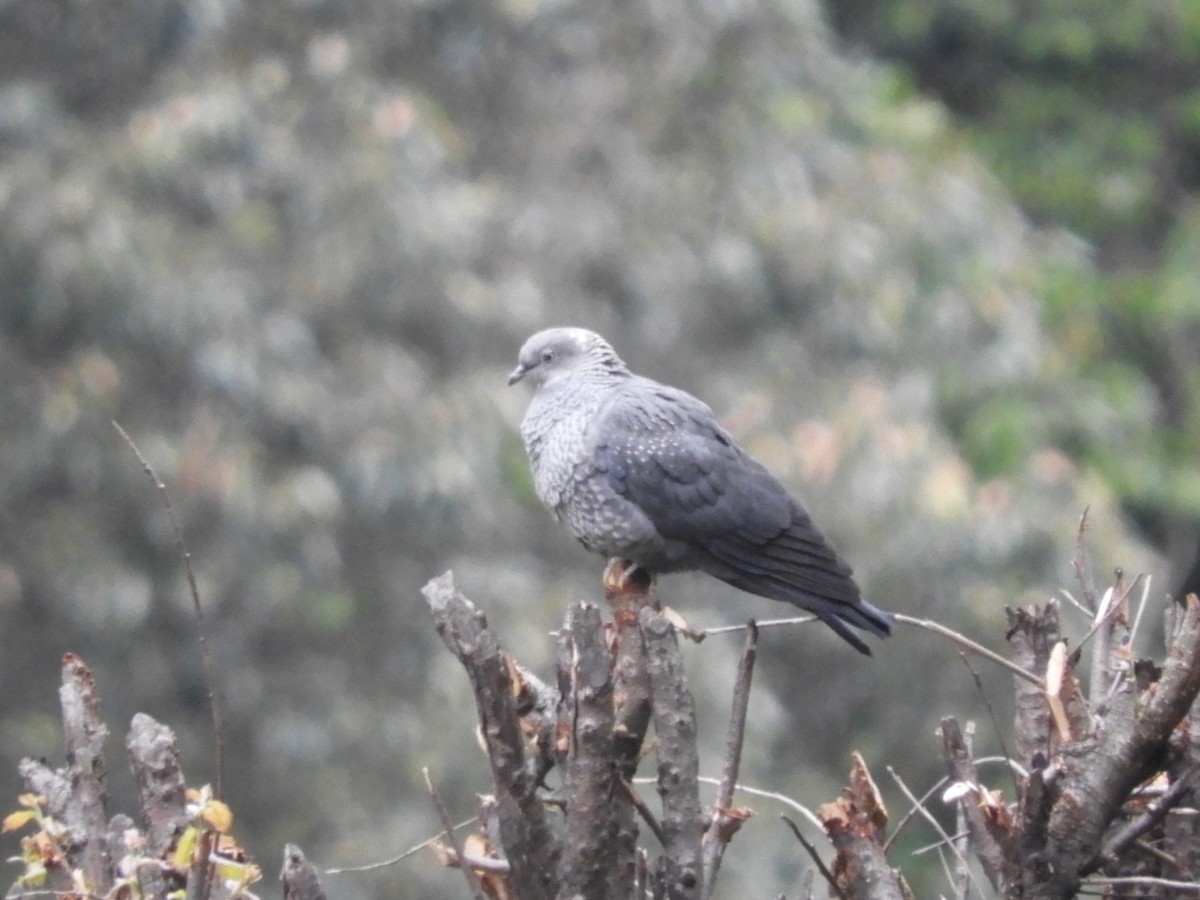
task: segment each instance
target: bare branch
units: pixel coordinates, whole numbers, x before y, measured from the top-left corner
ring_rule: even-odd
[[[645,644],[642,636],[638,617],[641,609],[657,603],[649,580],[627,578],[627,591],[606,590],[606,598],[613,609],[614,630],[613,689],[615,711],[614,742],[619,770],[625,778],[632,778],[636,770],[651,717],[651,696]]]
[[[694,702],[686,682],[673,626],[659,611],[648,607],[640,611],[640,622],[646,645],[653,700],[653,715],[657,738],[658,784],[663,803],[662,826],[665,838],[663,875],[668,897],[672,900],[690,900],[699,896],[702,885],[701,838],[703,825],[698,790],[698,764]]]
[[[754,620],[753,625],[760,631],[764,629],[787,626],[805,625],[818,621],[817,617],[812,615],[789,617],[776,619]],[[699,633],[706,637],[739,632],[748,628],[747,623],[734,625],[718,626],[702,629]]]
[[[957,645],[1010,671],[1015,675],[1044,690],[1044,680],[1033,672],[1027,671],[1004,657],[957,632],[931,620],[915,618],[896,612],[893,616],[896,622],[925,629],[948,639]]]
[[[1175,806],[1179,804],[1191,789],[1196,780],[1197,770],[1192,768],[1180,778],[1160,797],[1148,807],[1144,813],[1130,822],[1108,840],[1099,854],[1082,871],[1085,876],[1116,860],[1129,847],[1143,835],[1158,825]]]
[[[67,652],[62,658],[62,683],[59,693],[62,711],[69,773],[72,782],[71,801],[66,810],[64,820],[71,833],[80,866],[93,890],[103,893],[111,886],[111,862],[106,841],[107,821],[106,767],[103,749],[108,730],[101,717],[100,701],[92,673],[78,656]]]
[[[613,793],[613,846],[620,864],[613,873],[613,894],[632,897],[638,878],[638,826],[635,812],[640,812],[653,829],[659,829],[657,821],[628,783],[634,776],[643,753],[643,747],[651,716],[651,691],[645,645],[638,618],[641,608],[657,604],[651,581],[642,569],[623,579],[624,590],[606,589],[606,598],[613,610],[612,698],[613,708],[612,745],[616,778],[626,791]]]
[[[955,831],[954,840],[956,847],[957,863],[953,870],[952,883],[956,900],[967,900],[972,880],[967,856],[971,848],[971,836],[965,798],[960,798],[956,804]],[[968,761],[972,758],[974,730],[974,722],[968,721],[963,738],[963,743]]]
[[[422,767],[422,774],[429,794],[443,826],[446,842],[460,861],[464,855],[462,845],[458,838],[446,807],[432,780],[428,767]],[[468,865],[459,866],[463,872],[473,896],[478,900],[486,900],[479,878],[474,869]]]
[[[1100,850],[1100,840],[1134,787],[1157,770],[1176,725],[1184,718],[1200,690],[1200,602],[1191,594],[1177,623],[1160,676],[1137,709],[1130,700],[1114,707],[1121,715],[1109,715],[1096,735],[1069,747],[1066,776],[1053,795],[1047,795],[1053,802],[1045,828],[1044,857],[1054,865],[1029,872],[1029,877],[1043,887],[1044,896],[1069,897],[1078,887],[1082,873]],[[1086,766],[1073,761],[1086,757]]]
[[[912,895],[903,877],[889,866],[883,847],[883,837],[888,817],[877,788],[859,754],[853,753],[849,783],[838,799],[821,807],[817,812],[837,852],[833,871],[838,885],[845,896],[854,900],[909,900]]]
[[[980,676],[964,653],[959,658],[972,676],[976,689],[986,708],[993,731],[1000,746],[1001,758],[1007,762],[1010,756],[1006,741],[1004,737],[1004,730],[1001,726],[992,703],[985,690]],[[1008,772],[1011,777],[1014,796],[1019,795],[1020,789],[1016,771],[1009,765]],[[983,760],[976,760],[977,765]]]
[[[68,652],[62,657],[60,697],[68,765],[54,770],[45,761],[26,758],[19,765],[19,772],[28,792],[44,796],[47,813],[65,826],[66,834],[61,837],[63,855],[62,866],[48,866],[52,886],[70,893],[77,889],[69,870],[77,868],[82,871],[88,887],[93,891],[106,892],[112,885],[111,862],[107,839],[106,788],[106,768],[102,746],[108,732],[100,716],[99,699],[92,674],[77,655]]]
[[[941,723],[943,754],[952,781],[968,786],[968,793],[958,799],[958,808],[964,819],[976,848],[976,853],[992,885],[1000,892],[1017,879],[1018,864],[1013,857],[1012,826],[1006,807],[991,796],[979,782],[975,766],[956,719],[944,718]],[[961,854],[959,868],[963,867]]]
[[[1130,594],[1146,577],[1141,573],[1131,582],[1125,585],[1122,570],[1118,569],[1116,573],[1116,583],[1106,591],[1102,599],[1101,606],[1097,611],[1097,616],[1090,629],[1078,643],[1077,650],[1083,647],[1095,635],[1107,637],[1107,632],[1111,629],[1113,621],[1125,609],[1125,602]],[[1097,645],[1094,656],[1104,661],[1104,665],[1108,664],[1109,651],[1106,646]],[[1092,694],[1093,701],[1105,691],[1095,689],[1095,685]]]
[[[221,711],[217,696],[215,666],[208,642],[203,610],[190,552],[187,547],[181,526],[175,515],[168,490],[128,433],[113,419],[112,425],[133,453],[162,499],[165,512],[174,534],[177,549],[182,560],[197,623],[197,639],[200,647],[208,701],[214,732],[216,758],[215,762],[216,774],[214,794],[217,799],[223,798],[225,742]]]
[[[548,900],[555,896],[560,846],[545,817],[543,803],[537,793],[536,768],[527,765],[526,748],[512,696],[510,670],[483,613],[454,588],[453,575],[450,571],[426,584],[423,593],[435,619],[437,629],[449,649],[460,659],[472,683],[479,719],[493,773],[502,842],[515,881],[533,900]]]
[[[511,867],[507,860],[489,857],[482,857],[466,853],[459,855],[456,851],[448,850],[446,856],[448,865],[460,868],[469,868],[479,872],[483,872],[500,875],[508,875],[511,871]]]
[[[806,839],[794,821],[786,815],[781,814],[781,818],[789,827],[794,835],[809,855],[819,872],[829,885],[832,892],[841,900],[847,900],[846,895],[833,874],[824,863],[813,844]]]
[[[642,817],[660,844],[665,846],[666,838],[661,825],[652,810],[638,791],[633,783],[622,778],[619,782],[633,806]],[[641,779],[648,783],[656,783],[655,779]]]
[[[1083,605],[1093,618],[1096,610],[1096,588],[1087,558],[1085,537],[1088,527],[1087,523],[1089,508],[1086,506],[1079,519],[1076,536],[1076,552],[1072,563],[1083,594]]]
[[[156,857],[165,854],[187,827],[190,818],[186,808],[186,784],[180,761],[176,735],[169,727],[142,713],[137,713],[133,718],[126,742],[127,751],[138,788],[143,814],[146,820],[149,849]]]
[[[704,882],[702,897],[711,897],[724,849],[742,820],[729,814],[740,765],[751,685],[757,650],[758,629],[752,619],[747,624],[747,631],[734,688],[732,713],[727,736],[724,771],[714,804],[710,820],[702,842]]]
[[[613,741],[614,710],[611,663],[599,610],[592,604],[574,604],[559,635],[560,706],[558,732],[567,743],[563,780],[563,797],[567,812],[559,879],[560,896],[604,897],[610,876],[619,863],[614,842],[614,798],[620,795],[613,782],[617,775]],[[624,865],[631,880],[633,872],[632,851]]]
[[[1007,638],[1011,646],[1016,666],[1027,674],[1047,672],[1051,652],[1060,639],[1057,604],[1051,602],[1040,608],[1006,610],[1008,618]],[[1036,758],[1048,759],[1050,754],[1051,724],[1049,710],[1045,695],[1046,686],[1042,680],[1022,677],[1015,683],[1016,703],[1016,757],[1026,767]]]
[[[1146,896],[1161,897],[1159,891],[1167,890],[1180,894],[1200,896],[1200,883],[1144,876],[1104,877],[1094,876],[1089,878],[1086,884],[1105,888],[1118,887],[1143,887],[1155,891]],[[1106,891],[1103,896],[1111,896],[1111,892]]]
[[[955,855],[961,866],[966,861],[961,857],[953,836],[949,835],[925,805],[924,801],[932,795],[933,789],[929,791],[919,800],[900,776],[892,767],[888,765],[886,769],[898,787],[920,815],[930,824],[941,839],[941,843],[949,848]]]
[[[789,796],[777,792],[769,791],[739,783],[735,787],[736,791],[752,796],[773,800],[792,809],[801,815],[814,826],[819,829],[823,828],[821,821],[813,811]],[[720,780],[712,777],[702,776],[697,780],[701,783],[719,787]]]
[[[415,855],[421,851],[429,847],[442,839],[442,834],[431,837],[413,846],[396,856],[389,859],[363,865],[332,868],[325,869],[323,874],[330,875],[364,872],[389,867]],[[477,817],[472,817],[455,824],[452,827],[455,832],[467,826],[477,823]]]

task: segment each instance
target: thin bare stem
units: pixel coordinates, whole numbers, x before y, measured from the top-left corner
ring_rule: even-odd
[[[730,724],[728,729],[724,770],[712,811],[709,824],[702,842],[704,882],[701,897],[711,897],[724,849],[728,844],[729,832],[721,825],[731,804],[740,766],[752,678],[756,657],[758,630],[754,621],[750,620],[746,626],[746,637],[735,683]]]
[[[943,636],[964,649],[986,659],[1044,690],[1045,686],[1044,680],[1038,676],[1025,670],[1013,662],[957,632],[931,620],[914,618],[897,612],[893,617],[896,622],[921,628]]]
[[[807,624],[818,621],[816,616],[799,616],[776,619],[759,620],[753,621],[755,628],[759,630],[783,626]],[[746,623],[736,625],[718,626],[700,630],[698,633],[704,637],[739,632],[747,628]]]
[[[507,860],[487,857],[482,857],[470,855],[459,856],[455,850],[448,850],[448,860],[450,865],[462,868],[468,868],[477,872],[482,871],[500,874],[507,874],[511,872],[511,867]]]
[[[935,851],[943,850],[947,844],[941,838],[931,843],[921,846],[911,851],[911,855],[915,857],[919,857]],[[968,836],[968,832],[964,830],[950,836],[952,840],[958,840],[965,836]]]
[[[999,743],[1003,758],[1008,759],[1010,755],[1004,739],[1004,732],[1000,725],[992,704],[983,686],[982,680],[978,672],[971,666],[970,662],[964,654],[960,654],[960,658],[972,676],[977,690],[987,709],[992,727]],[[1013,797],[1020,796],[1020,786],[1014,773],[1010,767],[1009,772],[1012,777]]]
[[[1096,606],[1096,588],[1087,559],[1085,535],[1088,527],[1087,519],[1090,507],[1085,507],[1079,519],[1076,538],[1076,554],[1072,561],[1073,568],[1080,585],[1083,595],[1082,599],[1084,607],[1090,617],[1094,617]]]
[[[812,824],[823,831],[824,827],[820,819],[809,809],[792,798],[780,793],[756,788],[742,784],[737,784],[736,790],[745,794],[775,801],[792,809],[804,817]],[[702,783],[719,786],[720,782],[715,778],[702,776],[698,780]]]
[[[1153,580],[1153,576],[1148,574],[1143,581],[1143,588],[1141,597],[1139,601],[1133,624],[1130,630],[1129,643],[1132,648],[1137,637],[1138,631],[1149,597],[1150,588]]]
[[[972,884],[976,883],[974,876],[969,874],[969,868],[952,837],[948,835],[937,820],[924,806],[924,800],[929,798],[928,792],[922,800],[918,800],[895,770],[890,765],[886,769],[906,798],[917,807],[919,812],[931,825],[942,840],[954,854],[960,866],[968,872]]]
[[[422,767],[422,772],[426,786],[443,826],[445,839],[453,851],[457,860],[465,861],[465,855],[461,843],[458,838],[446,807],[432,780],[428,767]],[[464,873],[473,896],[478,900],[487,900],[477,873],[469,864],[464,864],[459,867]]]
[[[813,845],[803,835],[794,821],[786,815],[781,814],[781,818],[789,827],[797,839],[810,856],[819,872],[828,883],[832,892],[841,900],[846,900],[846,895],[841,889],[832,873],[827,867]]]
[[[1089,630],[1076,646],[1076,652],[1086,644],[1098,630],[1109,623],[1131,592],[1144,578],[1144,574],[1138,574],[1117,596],[1115,588],[1113,591],[1114,597],[1103,611],[1103,616],[1097,618]]]
[[[377,869],[389,867],[415,855],[443,838],[444,833],[431,837],[413,846],[396,856],[386,860],[359,866],[352,866],[326,869],[322,874],[333,875],[371,871]],[[476,822],[478,818],[474,816],[452,826],[454,831],[461,829]]]
[[[885,851],[889,849],[895,841],[904,827],[919,811],[919,804],[924,804],[937,791],[945,787],[951,779],[946,775],[939,778],[921,797],[918,804],[912,805],[909,809],[898,821],[892,833],[887,839],[884,844]],[[1010,758],[1003,756],[990,756],[980,758],[974,761],[977,767],[985,764],[1002,763],[1019,777],[1025,777],[1029,774],[1026,769]]]
[[[1092,877],[1086,881],[1084,885],[1110,887],[1142,887],[1160,889],[1167,889],[1179,893],[1200,896],[1200,883],[1194,882],[1189,882],[1146,876],[1126,876],[1122,877]],[[1146,895],[1155,897],[1163,896],[1159,893],[1153,892]]]
[[[1165,793],[1147,807],[1145,812],[1127,824],[1108,841],[1101,851],[1083,870],[1082,874],[1086,875],[1097,870],[1107,862],[1117,859],[1125,850],[1164,819],[1170,810],[1179,803],[1191,789],[1198,772],[1197,768],[1191,768],[1175,781]]]
[[[1090,621],[1093,617],[1093,612],[1085,607],[1071,592],[1064,588],[1059,588],[1058,595],[1065,599]]]
[[[197,623],[197,638],[201,651],[208,703],[214,731],[216,756],[215,764],[216,772],[214,795],[219,800],[223,797],[224,767],[224,731],[220,707],[217,698],[215,668],[207,637],[201,601],[190,553],[185,542],[182,529],[175,515],[167,488],[129,435],[117,421],[111,419],[111,424],[130,449],[162,498],[164,508],[173,531],[178,551],[182,559]]]
[[[626,793],[631,803],[641,816],[653,833],[660,844],[665,844],[666,840],[662,827],[654,813],[636,789],[631,781],[621,777],[617,781]],[[637,779],[645,783],[657,783],[656,779]]]
[[[967,858],[971,845],[971,836],[964,803],[959,802],[955,804],[956,817],[955,822],[956,833],[952,840],[958,862],[953,868],[951,879],[956,900],[968,900],[971,883],[971,878]],[[963,732],[963,740],[968,758],[972,755],[974,743],[975,722],[969,720]]]

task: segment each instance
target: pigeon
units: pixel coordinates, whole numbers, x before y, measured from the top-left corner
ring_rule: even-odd
[[[739,446],[706,404],[687,392],[633,373],[601,335],[583,328],[563,327],[542,330],[525,341],[508,385],[527,379],[537,386],[521,427],[538,498],[585,548],[610,558],[628,561],[654,575],[697,569],[746,592],[794,605],[815,615],[860,652],[870,655],[867,644],[849,625],[883,638],[891,632],[892,616],[865,601],[849,567],[839,556],[803,508],[771,473]]]

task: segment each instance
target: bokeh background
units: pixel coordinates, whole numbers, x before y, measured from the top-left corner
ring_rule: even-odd
[[[434,636],[419,588],[449,567],[519,659],[549,677],[555,628],[571,600],[598,599],[601,567],[557,528],[534,498],[516,428],[528,397],[503,383],[528,332],[556,323],[601,330],[635,369],[702,395],[745,445],[796,490],[853,563],[875,604],[948,624],[1002,650],[1005,609],[1071,589],[1076,521],[1088,507],[1095,567],[1153,574],[1155,598],[1200,586],[1200,5],[1180,0],[1115,7],[1101,0],[651,0],[422,0],[27,0],[0,6],[0,803],[15,807],[20,756],[62,757],[56,694],[60,654],[77,651],[96,671],[109,723],[112,810],[134,808],[121,742],[132,713],[145,710],[178,730],[191,783],[215,778],[213,743],[191,602],[162,502],[109,421],[120,420],[168,486],[195,561],[226,720],[226,790],[241,838],[273,878],[284,841],[297,841],[320,866],[353,865],[392,856],[437,831],[420,772],[427,765],[455,816],[467,818],[488,783],[465,677]],[[1012,682],[980,661],[983,694],[951,645],[905,628],[865,660],[822,629],[765,633],[743,780],[815,806],[836,796],[854,748],[864,753],[897,817],[905,806],[884,765],[922,791],[942,773],[933,729],[942,714],[979,720],[978,753],[1002,751]],[[760,812],[740,833],[722,874],[723,896],[772,897],[792,889],[808,863],[769,801],[742,799]],[[686,649],[701,709],[705,772],[717,775],[737,636]],[[334,897],[461,897],[462,881],[425,853],[388,870],[325,880]],[[660,595],[701,627],[786,611],[694,576],[671,576]],[[945,890],[936,862],[907,854],[935,837],[913,824],[896,851],[921,896]]]

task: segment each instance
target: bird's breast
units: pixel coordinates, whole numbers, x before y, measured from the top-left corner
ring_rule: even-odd
[[[561,518],[563,504],[569,500],[576,470],[585,457],[584,434],[586,427],[586,417],[578,412],[567,412],[553,417],[531,408],[522,425],[522,432],[533,475],[535,490],[541,502]]]

